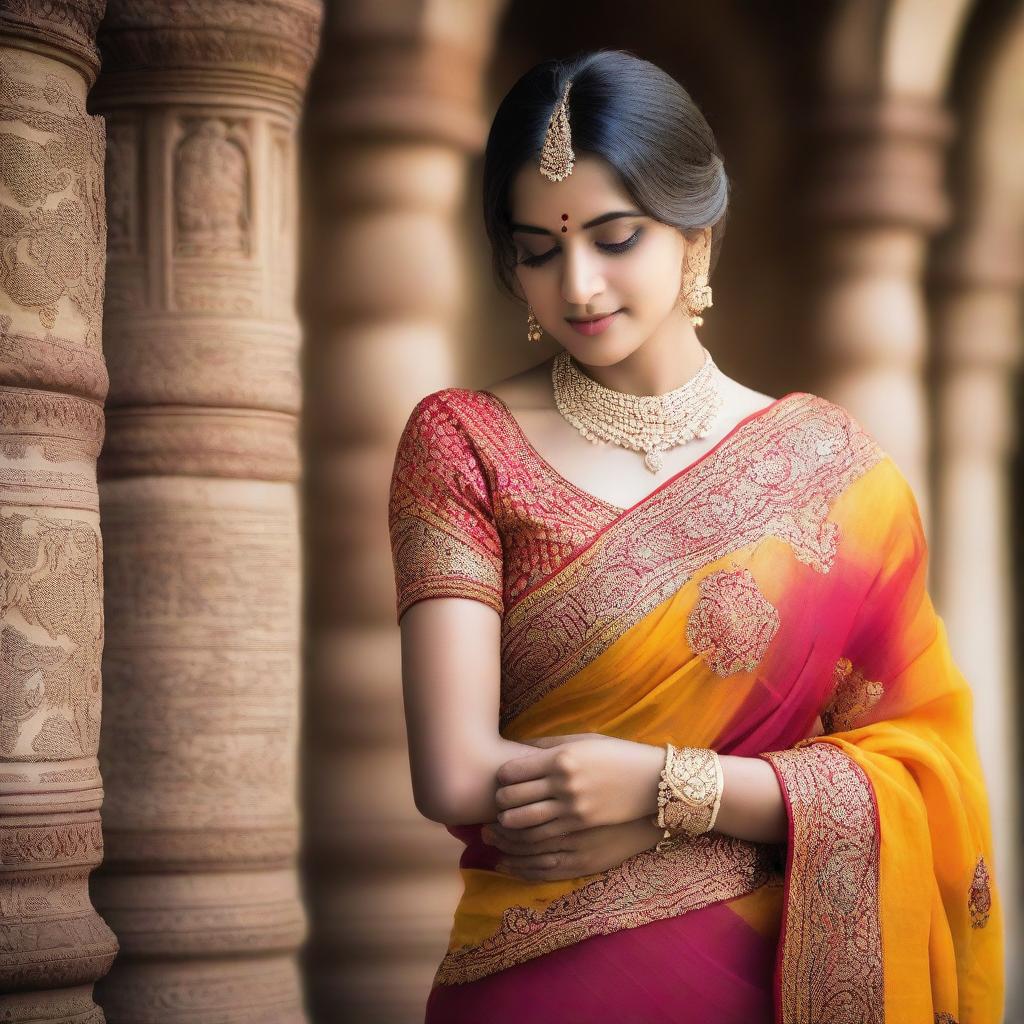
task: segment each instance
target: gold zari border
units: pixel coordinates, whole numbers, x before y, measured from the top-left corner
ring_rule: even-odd
[[[434,985],[448,985],[472,981],[595,935],[608,934],[674,916],[746,894],[771,881],[782,884],[777,848],[712,832],[693,837],[684,837],[661,853],[646,849],[582,886],[558,898],[540,911],[517,905],[504,910],[498,929],[481,943],[448,951],[435,974]]]
[[[787,894],[777,967],[780,984],[781,1020],[788,1024],[884,1024],[884,994],[880,912],[880,835],[872,786],[861,766],[835,744],[815,741],[796,748],[759,755],[774,766],[785,794],[791,826],[787,854]]]

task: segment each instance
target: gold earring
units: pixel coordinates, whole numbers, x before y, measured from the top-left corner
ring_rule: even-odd
[[[710,241],[694,252],[694,246],[687,246],[684,262],[683,283],[680,293],[681,303],[694,326],[703,326],[703,317],[699,314],[706,308],[712,306],[712,291],[709,285]]]
[[[527,331],[527,336],[529,341],[534,342],[540,342],[542,335],[542,329],[531,307],[528,304]]]

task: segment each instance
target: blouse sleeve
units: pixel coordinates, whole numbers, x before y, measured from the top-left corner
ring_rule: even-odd
[[[503,614],[503,557],[501,540],[494,520],[489,489],[470,437],[441,391],[423,397],[408,418],[397,447],[389,495],[389,527],[396,586],[398,621],[409,606],[420,600],[437,597],[461,597],[479,600]]]

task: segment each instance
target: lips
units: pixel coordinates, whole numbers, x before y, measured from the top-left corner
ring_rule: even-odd
[[[612,311],[594,316],[582,318],[565,318],[571,323],[588,323],[603,319],[612,315],[620,310],[614,310]]]
[[[608,329],[615,321],[618,315],[623,310],[618,310],[593,319],[577,320],[567,319],[567,323],[578,333],[588,336],[594,336]]]

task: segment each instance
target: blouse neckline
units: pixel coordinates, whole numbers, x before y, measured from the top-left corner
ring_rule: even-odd
[[[623,507],[608,501],[579,486],[562,474],[540,453],[527,436],[510,408],[502,398],[487,389],[481,389],[478,393],[486,395],[498,404],[529,457],[549,476],[588,501],[603,506],[620,519],[646,504],[665,488],[678,481],[728,442],[744,427],[776,408],[789,399],[801,395],[800,391],[792,391],[755,410],[742,418],[710,448],[667,478],[632,505]]]

